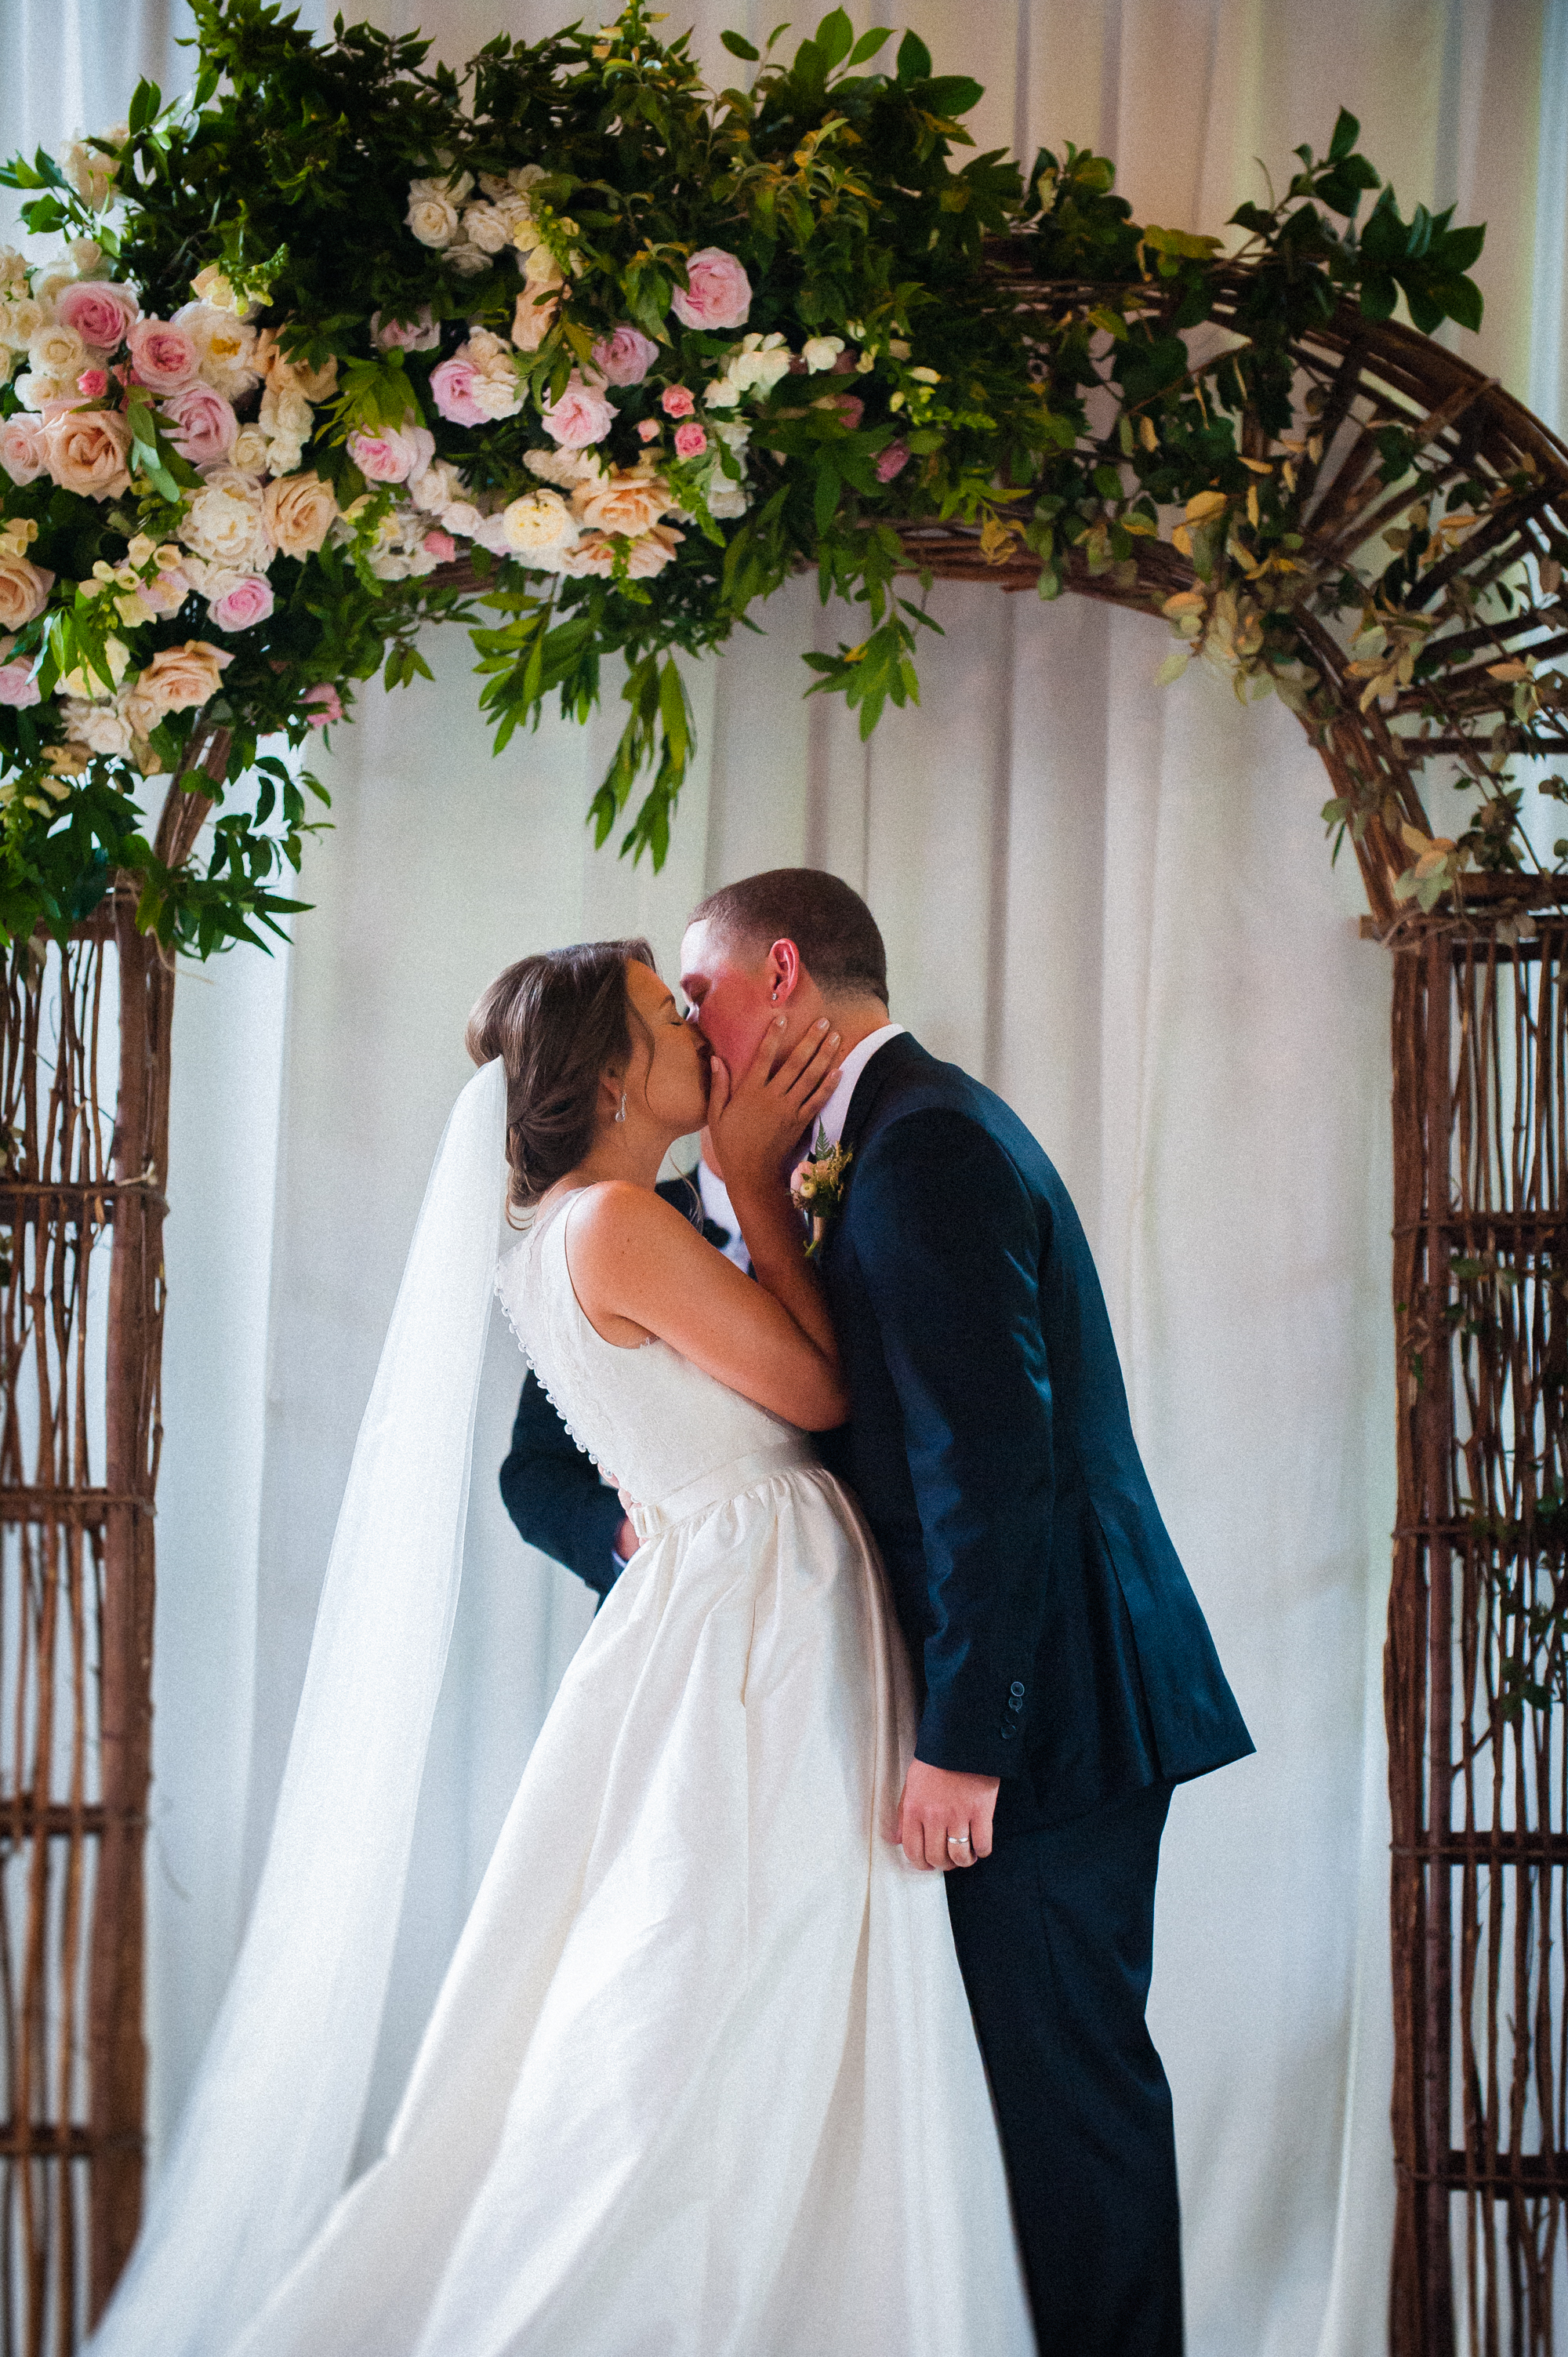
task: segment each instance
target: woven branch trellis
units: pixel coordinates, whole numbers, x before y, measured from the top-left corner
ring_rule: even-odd
[[[1400,1489],[1386,1685],[1394,1818],[1395,2136],[1400,2209],[1391,2325],[1395,2357],[1451,2357],[1461,2316],[1470,2351],[1545,2357],[1552,2345],[1552,2274],[1568,2230],[1568,1481],[1563,1431],[1568,1361],[1568,929],[1561,880],[1468,877],[1462,907],[1402,916],[1393,886],[1409,864],[1400,822],[1433,834],[1421,789],[1474,753],[1455,723],[1492,713],[1506,752],[1513,692],[1487,669],[1503,657],[1561,654],[1568,642],[1527,600],[1501,620],[1441,626],[1466,662],[1365,712],[1345,647],[1310,616],[1300,622],[1334,702],[1326,724],[1309,720],[1336,793],[1367,814],[1357,849],[1376,931],[1392,945]],[[149,1765],[153,1549],[172,976],[120,889],[61,953],[40,940],[8,952],[0,1041],[0,1233],[5,1240],[0,1480],[0,2357],[66,2357],[107,2295],[135,2234],[142,2179],[142,1847]],[[1393,522],[1410,497],[1382,484],[1377,435],[1391,421],[1412,428],[1440,480],[1530,479],[1423,578],[1428,605],[1458,572],[1477,590],[1568,544],[1568,451],[1497,386],[1423,336],[1343,311],[1296,347],[1322,453],[1305,460],[1307,563],[1326,574]],[[911,569],[1026,590],[1038,567],[1019,550],[993,564],[961,526],[907,530]],[[1166,543],[1143,540],[1133,583],[1073,563],[1072,589],[1148,612],[1194,584],[1192,565]],[[187,857],[209,804],[177,779],[158,832],[161,858]],[[1045,311],[1087,291],[1024,279],[998,254],[998,299]],[[1550,713],[1534,723],[1537,746],[1568,740]],[[191,748],[220,777],[223,748],[210,736]],[[117,1041],[116,1114],[107,1118],[112,1039]],[[1245,420],[1242,449],[1262,452],[1262,426]]]

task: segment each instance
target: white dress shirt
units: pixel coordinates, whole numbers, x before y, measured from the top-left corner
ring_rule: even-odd
[[[721,1249],[725,1256],[746,1274],[749,1274],[751,1265],[737,1217],[725,1185],[703,1160],[699,1160],[694,1173],[704,1219],[727,1231],[729,1240]]]
[[[875,1054],[891,1039],[906,1031],[907,1027],[891,1021],[863,1038],[843,1060],[837,1086],[817,1117],[816,1131],[823,1135],[829,1145],[837,1145],[841,1139],[853,1094],[863,1071]]]

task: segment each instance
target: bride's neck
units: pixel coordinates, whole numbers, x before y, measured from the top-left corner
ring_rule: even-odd
[[[680,1133],[670,1134],[635,1116],[622,1124],[611,1122],[600,1129],[587,1155],[560,1183],[564,1187],[576,1188],[609,1180],[626,1181],[652,1190],[666,1155]]]

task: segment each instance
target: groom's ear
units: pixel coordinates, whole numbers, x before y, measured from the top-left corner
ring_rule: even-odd
[[[783,1008],[794,995],[805,973],[796,944],[786,937],[773,942],[768,955],[767,977],[771,1003]]]

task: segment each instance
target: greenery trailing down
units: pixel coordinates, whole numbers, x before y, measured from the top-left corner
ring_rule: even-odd
[[[1073,147],[1020,165],[964,132],[981,86],[939,71],[916,36],[862,35],[837,8],[788,58],[726,33],[741,78],[716,93],[639,0],[598,34],[574,27],[532,46],[499,35],[460,75],[427,62],[428,43],[342,24],[323,46],[265,0],[195,0],[200,72],[192,100],[168,106],[145,83],[113,135],[6,168],[30,228],[70,242],[58,268],[0,259],[0,930],[68,925],[125,868],[142,876],[144,921],[199,954],[277,920],[319,786],[258,748],[337,721],[364,679],[426,676],[416,632],[432,617],[468,623],[498,748],[552,696],[578,718],[596,705],[606,657],[625,657],[628,722],[591,813],[597,839],[661,861],[693,740],[678,657],[714,649],[802,564],[865,618],[858,642],[806,660],[871,731],[886,704],[914,700],[924,610],[897,526],[929,518],[975,524],[991,557],[1026,545],[1053,596],[1069,558],[1128,579],[1139,536],[1174,536],[1200,579],[1169,616],[1190,646],[1300,704],[1317,690],[1294,618],[1304,598],[1366,606],[1369,677],[1396,676],[1408,650],[1371,580],[1305,581],[1297,477],[1315,458],[1296,429],[1290,339],[1347,298],[1381,319],[1402,296],[1418,328],[1477,323],[1480,231],[1398,208],[1364,156],[1344,113],[1324,158],[1305,148],[1283,199],[1237,214],[1242,246],[1133,221],[1108,160]],[[134,791],[214,726],[232,732],[207,870],[162,871],[139,826]],[[1005,265],[1060,285],[1046,307],[1009,300]],[[1225,307],[1223,356],[1195,368],[1190,339]],[[1262,418],[1266,453],[1242,451],[1242,411]],[[1458,528],[1430,516],[1410,564]],[[1395,480],[1412,459],[1391,427],[1384,468]]]

